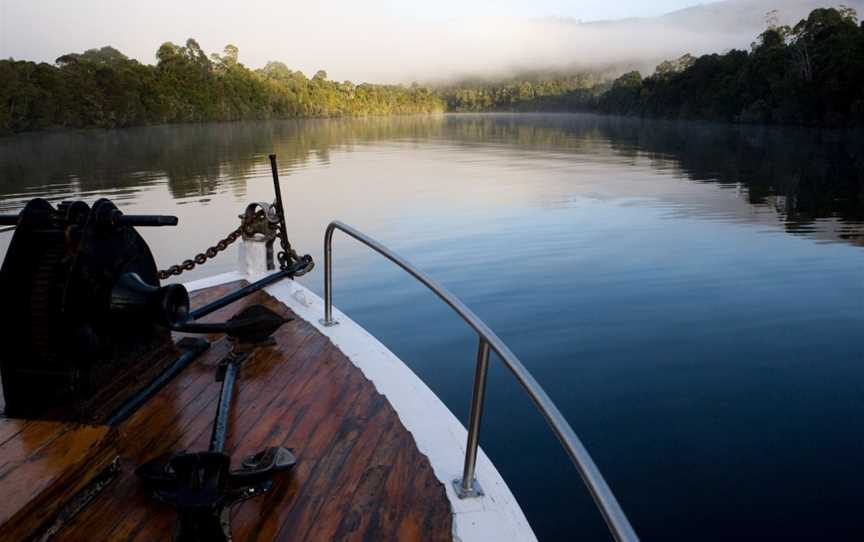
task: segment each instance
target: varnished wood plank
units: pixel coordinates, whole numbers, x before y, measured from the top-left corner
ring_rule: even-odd
[[[356,531],[363,532],[364,519],[366,527],[375,522],[374,518],[381,506],[380,492],[375,491],[376,480],[384,481],[390,465],[374,464],[373,459],[378,451],[387,450],[392,442],[392,431],[395,421],[385,407],[386,401],[378,395],[365,414],[362,425],[363,431],[351,451],[351,461],[367,466],[362,469],[340,469],[333,477],[331,495],[324,495],[324,500],[314,519],[308,525],[303,540],[331,540],[335,538],[344,539],[345,531],[336,536],[346,517],[353,512],[358,519],[355,526]],[[361,485],[365,496],[371,497],[371,506],[365,508],[361,506],[351,507],[355,500],[369,502],[357,493]],[[289,525],[283,525],[283,529],[292,527]]]
[[[215,410],[217,390],[213,395],[210,403],[203,414],[195,419],[194,423],[185,428],[179,440],[173,442],[173,446],[159,446],[159,453],[150,452],[141,458],[141,463],[168,450],[191,450],[206,449],[209,442],[212,421]],[[132,529],[132,523],[136,526],[146,518],[148,507],[142,507],[137,513],[133,511],[125,517],[112,534],[112,538],[121,539],[129,539],[126,533],[135,530],[137,539],[146,540],[151,536],[157,536],[151,525],[145,525],[137,529]],[[278,379],[243,380],[242,376],[238,385],[237,396],[244,393],[252,397],[263,396],[267,398],[267,394],[261,394],[259,389],[252,385],[264,383],[279,385]],[[254,355],[246,362],[254,365],[257,356],[265,359],[273,354],[270,348],[266,348]],[[234,411],[244,410],[248,405],[242,404],[235,404]],[[244,455],[258,450],[254,449],[242,454],[235,454],[235,463]],[[235,427],[244,427],[241,420],[234,419]],[[232,444],[230,436],[226,444],[228,451],[232,450]],[[150,498],[145,494],[143,498]],[[136,499],[142,496],[138,495]]]
[[[0,447],[2,447],[6,442],[14,437],[22,431],[23,431],[28,422],[27,420],[12,419],[0,417]]]
[[[102,383],[96,393],[84,402],[76,406],[76,411],[80,413],[77,421],[92,424],[104,424],[116,410],[146,387],[174,362],[183,353],[169,338],[168,342],[151,352],[136,358],[134,367],[113,370],[111,376]]]
[[[389,430],[376,445],[374,452],[356,485],[353,493],[347,496],[345,507],[338,515],[341,519],[333,539],[346,539],[352,536],[362,536],[364,532],[374,528],[380,534],[391,532],[399,516],[399,507],[392,504],[386,495],[387,489],[386,485],[391,473],[398,463],[394,457],[402,443],[400,431]],[[392,417],[388,420],[391,426],[399,422]]]
[[[308,471],[306,479],[301,481],[302,492],[296,502],[282,522],[276,538],[283,539],[296,535],[298,540],[302,540],[314,527],[314,523],[321,508],[327,500],[334,497],[333,492],[334,481],[341,469],[353,467],[354,461],[353,453],[364,428],[352,419],[345,419],[338,421],[328,416],[319,424],[311,442],[313,449],[320,449],[317,459]],[[358,412],[364,412],[375,399],[368,394],[360,393],[356,397],[352,407]]]
[[[283,479],[274,492],[266,495],[259,502],[251,501],[240,507],[235,516],[237,530],[244,540],[268,540],[273,539],[287,516],[312,492],[298,492],[299,488],[306,488],[307,482],[322,452],[331,442],[337,418],[331,415],[333,410],[339,408],[338,404],[353,404],[360,391],[360,386],[353,382],[349,371],[345,371],[342,367],[330,364],[327,371],[317,371],[320,376],[309,380],[298,391],[295,398],[284,406],[280,414],[280,426],[275,433],[265,435],[269,441],[293,449],[298,458],[298,464],[291,473],[290,484],[286,487]],[[309,397],[320,398],[310,404]]]
[[[450,506],[443,487],[384,397],[332,343],[306,322],[298,320],[282,327],[275,335],[278,347],[261,347],[241,367],[226,447],[236,466],[242,457],[270,446],[282,445],[294,449],[299,462],[288,476],[279,476],[270,492],[236,506],[232,512],[232,530],[235,540],[448,540],[452,537]],[[227,352],[230,344],[222,339],[118,428],[124,466],[118,479],[62,531],[62,540],[165,540],[174,526],[174,512],[168,507],[155,503],[132,473],[135,465],[168,451],[206,449],[220,385],[213,380],[214,367]],[[261,292],[208,316],[209,321],[223,321],[249,304],[261,303],[288,316],[288,308]],[[198,305],[216,298],[243,284],[235,283],[193,293],[193,303]]]
[[[215,343],[213,347],[183,374],[196,373],[193,382],[175,380],[161,393],[131,417],[120,429],[128,437],[127,442],[133,443],[125,455],[133,464],[139,464],[170,451],[202,449],[206,447],[220,384],[214,380],[216,364],[229,352],[229,342],[223,339]],[[158,508],[133,477],[123,481],[118,490],[120,498],[113,502],[100,502],[80,518],[78,522],[90,524],[89,530],[103,538],[128,539],[132,536],[142,539],[157,535],[151,531],[156,522],[141,526],[142,522],[158,513]],[[208,316],[204,321],[217,321],[231,316],[225,308]],[[235,311],[261,300],[251,296],[233,306]],[[104,532],[105,525],[99,524],[99,519],[107,515],[119,519]],[[218,297],[228,290],[221,287],[208,294],[207,299]],[[241,377],[238,387],[240,394],[250,381]],[[262,355],[260,350],[253,357]]]
[[[6,443],[0,451],[7,460],[0,473],[0,487],[4,493],[0,503],[0,537],[4,540],[24,540],[52,519],[60,510],[69,501],[92,480],[106,469],[116,456],[109,428],[57,422],[40,421],[27,423],[22,432]]]
[[[67,424],[63,422],[34,421],[25,425],[23,430],[17,433],[14,437],[7,440],[0,448],[0,482],[32,456],[39,452],[42,448],[61,435]],[[4,423],[15,423],[15,421],[4,419]]]

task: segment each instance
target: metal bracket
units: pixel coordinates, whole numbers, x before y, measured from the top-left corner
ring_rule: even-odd
[[[457,479],[452,480],[452,484],[457,496],[461,499],[483,497],[485,494],[479,482],[476,478],[472,481],[472,485],[470,490],[466,491],[463,486],[462,479],[457,478]]]
[[[324,318],[318,320],[320,324],[326,327],[333,327],[339,325],[339,322],[335,320],[328,321]]]

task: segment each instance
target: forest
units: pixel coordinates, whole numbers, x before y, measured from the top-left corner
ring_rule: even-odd
[[[0,59],[0,134],[56,128],[113,127],[173,123],[316,117],[338,117],[442,112],[523,111],[590,111],[631,116],[762,124],[780,124],[840,128],[864,126],[864,23],[859,24],[857,13],[849,8],[817,9],[795,26],[779,25],[770,13],[767,28],[747,51],[738,50],[695,57],[688,55],[661,63],[650,77],[637,72],[613,67],[595,71],[523,73],[498,80],[467,79],[433,87],[342,83],[328,79],[326,72],[320,70],[310,78],[280,62],[270,62],[261,69],[251,70],[239,62],[239,48],[228,44],[221,54],[207,55],[193,38],[182,47],[168,41],[157,48],[155,65],[142,64],[109,46],[59,57],[54,64]]]
[[[637,72],[627,73],[614,81],[611,89],[599,98],[596,108],[602,112],[638,116],[748,123],[782,124],[836,128],[864,126],[864,24],[859,24],[856,12],[849,8],[814,10],[808,17],[792,27],[777,25],[770,13],[768,27],[753,44],[750,51],[734,50],[724,54],[712,54],[695,58],[688,55],[673,62],[663,62],[650,77],[644,78]]]
[[[648,78],[635,71],[629,71],[616,79],[605,72],[570,74],[525,74],[498,81],[464,81],[435,89],[452,111],[591,111],[629,116],[758,124],[781,124],[837,128],[864,126],[864,24],[859,24],[855,10],[848,8],[814,10],[806,19],[791,27],[776,24],[776,13],[768,13],[768,27],[753,43],[750,51],[737,50],[697,57],[687,54],[678,59],[663,61]]]
[[[318,71],[311,79],[279,62],[269,62],[263,69],[251,70],[239,62],[239,49],[231,44],[220,54],[207,55],[194,39],[189,39],[183,47],[167,41],[158,48],[155,65],[142,64],[111,47],[89,50],[81,54],[69,54],[59,57],[54,64],[9,60],[0,60],[0,125],[0,132],[20,132],[52,128],[121,127],[152,124],[308,117],[325,117],[439,112],[444,109],[443,101],[425,88],[329,81],[326,72]]]
[[[527,112],[550,111],[582,111],[594,108],[600,95],[609,89],[615,72],[614,67],[606,70],[578,71],[574,73],[547,71],[540,71],[533,73],[523,72],[513,76],[495,80],[473,79],[464,79],[453,83],[435,86],[434,90],[446,103],[448,111],[459,112],[479,112],[500,111]]]

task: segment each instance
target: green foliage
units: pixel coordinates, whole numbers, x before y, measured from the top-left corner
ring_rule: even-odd
[[[54,128],[111,127],[168,123],[402,114],[450,111],[558,111],[589,110],[628,115],[751,123],[769,123],[835,127],[864,126],[864,28],[853,9],[817,9],[793,27],[779,25],[770,13],[767,27],[748,51],[737,50],[695,58],[689,55],[660,64],[653,75],[644,79],[639,72],[628,72],[610,84],[610,71],[571,73],[528,73],[498,81],[468,80],[435,88],[434,92],[415,84],[408,87],[331,81],[323,69],[310,78],[278,61],[253,71],[240,64],[238,47],[230,44],[209,57],[191,37],[183,46],[167,42],[158,47],[155,66],[140,64],[110,46],[61,56],[54,65],[12,60],[0,60],[0,133]]]
[[[856,12],[849,8],[815,10],[794,27],[778,26],[770,15],[768,27],[753,45],[750,52],[734,50],[722,55],[713,54],[694,59],[688,55],[674,62],[663,62],[652,76],[643,79],[632,73],[624,75],[614,83],[612,89],[600,98],[598,108],[604,112],[641,116],[753,123],[797,124],[813,126],[842,127],[864,126],[864,25],[859,25]]]
[[[605,89],[604,82],[609,79],[603,72],[582,72],[580,73],[544,73],[526,74],[498,81],[468,80],[436,88],[436,93],[446,102],[448,110],[462,112],[491,111],[564,111],[585,109],[593,106],[598,95]]]
[[[624,115],[733,122],[787,124],[834,127],[864,126],[864,24],[859,25],[856,12],[849,8],[815,10],[794,27],[778,26],[774,12],[768,14],[768,28],[760,35],[750,51],[733,50],[725,54],[711,54],[696,58],[690,55],[661,63],[651,77],[643,78],[639,72],[631,71],[608,83],[608,72],[527,74],[498,81],[463,81],[435,89],[451,111],[556,111],[593,110]]]
[[[427,89],[419,87],[342,83],[328,80],[326,72],[320,71],[311,79],[279,62],[270,62],[262,69],[252,71],[239,62],[239,49],[229,43],[220,54],[207,55],[191,37],[183,47],[167,41],[157,49],[155,66],[143,65],[110,47],[59,56],[54,65],[12,60],[0,60],[0,132],[18,132],[52,128],[117,127],[151,124],[307,117],[331,117],[438,112],[444,110],[444,103]]]

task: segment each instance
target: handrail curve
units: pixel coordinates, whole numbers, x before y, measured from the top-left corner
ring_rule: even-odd
[[[327,227],[324,240],[325,272],[325,317],[321,322],[326,326],[338,324],[332,318],[332,241],[334,233],[337,229],[380,254],[423,284],[456,312],[480,337],[474,392],[469,420],[468,441],[463,479],[455,483],[461,484],[460,497],[483,495],[474,478],[474,470],[479,439],[480,419],[482,414],[489,349],[495,352],[527,393],[569,456],[589,491],[615,539],[621,542],[635,542],[639,539],[621,507],[584,445],[549,396],[509,347],[468,307],[447,289],[406,260],[377,241],[341,221],[333,221]]]

